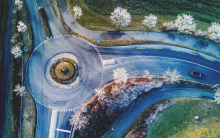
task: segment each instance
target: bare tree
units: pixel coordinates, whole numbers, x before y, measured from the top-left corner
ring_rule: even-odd
[[[196,23],[194,21],[194,17],[193,19],[192,15],[182,14],[180,15],[178,15],[176,20],[175,21],[175,26],[177,29],[178,30],[181,32],[188,31],[192,31],[196,30]]]
[[[121,83],[122,82],[127,83],[127,80],[128,76],[127,71],[123,68],[118,68],[115,70],[113,70],[113,76],[116,83]]]
[[[217,87],[216,92],[214,98],[217,103],[219,104],[220,102],[220,89],[218,88]]]
[[[15,89],[13,91],[17,93],[16,95],[23,96],[26,92],[26,90],[24,86],[20,86],[20,84],[17,84],[15,87]]]
[[[143,17],[145,18],[142,22],[142,24],[148,27],[149,28],[155,27],[157,23],[157,16],[151,14],[148,16]]]
[[[73,7],[73,11],[75,12],[74,16],[75,20],[77,17],[79,21],[80,16],[84,14],[82,14],[82,9],[76,5],[77,6]]]
[[[21,57],[22,55],[22,51],[20,46],[16,44],[17,45],[13,46],[12,50],[11,48],[11,53],[13,54],[15,58]]]
[[[208,29],[209,35],[209,39],[218,43],[220,43],[220,24],[216,22],[212,22],[212,24]]]
[[[18,32],[25,32],[27,30],[27,26],[21,21],[19,21],[18,24],[17,28]]]
[[[176,81],[178,83],[179,82],[179,78],[181,77],[180,73],[176,70],[178,69],[173,69],[173,71],[170,70],[169,67],[168,68],[163,75],[166,77],[168,82],[172,84],[174,84]]]
[[[121,26],[125,27],[130,24],[131,20],[131,17],[129,12],[127,12],[127,9],[124,9],[120,7],[116,7],[112,13],[111,14],[110,18],[113,22],[115,24],[118,26],[118,31],[120,27]]]

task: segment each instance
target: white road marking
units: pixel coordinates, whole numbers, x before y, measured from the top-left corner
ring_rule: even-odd
[[[55,129],[58,131],[69,133],[71,133],[71,131],[67,130],[59,129]]]
[[[52,110],[51,117],[51,119],[49,131],[49,138],[55,138],[56,130],[55,132],[57,123],[58,111],[56,110]]]

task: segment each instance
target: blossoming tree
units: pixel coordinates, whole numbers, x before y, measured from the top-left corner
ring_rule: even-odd
[[[130,13],[126,10],[128,9],[124,9],[120,7],[116,7],[112,13],[111,14],[110,18],[113,22],[115,24],[118,26],[118,31],[120,27],[121,26],[125,27],[130,24],[131,20],[131,18]]]
[[[175,23],[174,24],[178,31],[182,32],[189,31],[194,31],[196,28],[196,24],[192,15],[182,14],[180,15],[178,15],[176,21],[175,19]]]
[[[82,9],[76,5],[77,6],[73,7],[73,11],[75,12],[74,16],[75,20],[77,17],[79,21],[80,16],[84,15],[82,13]]]
[[[128,76],[127,71],[123,68],[118,68],[115,70],[113,70],[113,76],[116,83],[121,83],[122,82],[127,83],[127,80]]]
[[[143,22],[142,20],[142,24],[149,28],[155,27],[157,23],[157,16],[150,14],[149,16],[145,16]]]
[[[25,32],[27,30],[27,26],[21,21],[19,21],[17,27],[18,32]]]

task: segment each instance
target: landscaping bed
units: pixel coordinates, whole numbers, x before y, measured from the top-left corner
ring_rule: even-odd
[[[162,78],[144,78],[140,77],[136,78],[129,78],[127,83],[120,86],[119,84],[115,84],[115,82],[106,85],[102,88],[105,94],[101,96],[96,95],[89,101],[83,105],[87,110],[87,112],[81,114],[80,118],[86,118],[81,125],[80,129],[77,129],[76,134],[82,137],[100,137],[102,136],[107,137],[112,130],[110,129],[113,128],[118,124],[125,114],[127,109],[132,108],[134,104],[138,102],[145,96],[159,89],[165,89],[170,90],[168,89],[192,88],[196,88],[206,90],[212,92],[211,86],[204,85],[196,82],[184,81],[181,80],[180,82],[173,85],[162,82],[166,81]]]
[[[67,58],[61,58],[57,60],[51,65],[50,70],[50,75],[53,80],[58,83],[63,84],[69,84],[73,82],[77,77],[77,75],[79,71],[76,63],[73,59]],[[63,64],[67,69],[67,71],[68,72],[64,73],[61,71],[62,67]]]

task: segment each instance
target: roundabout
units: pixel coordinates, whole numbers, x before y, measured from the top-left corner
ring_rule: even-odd
[[[28,88],[36,102],[50,109],[54,109],[58,110],[63,111],[71,110],[77,107],[81,107],[81,105],[92,97],[94,93],[94,89],[98,88],[101,82],[102,78],[102,67],[101,56],[98,51],[96,47],[89,43],[85,41],[69,35],[70,36],[62,36],[42,42],[39,46],[36,47],[31,56],[27,65],[26,70],[26,81]]]

